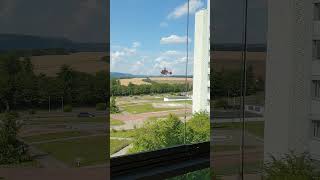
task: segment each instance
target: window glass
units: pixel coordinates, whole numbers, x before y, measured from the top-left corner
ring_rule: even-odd
[[[69,179],[65,177],[74,173],[86,179],[90,179],[92,174],[88,177],[87,167],[102,167],[93,169],[96,179],[105,179],[107,144],[107,116],[109,69],[108,37],[107,22],[107,0],[95,1],[62,0],[46,1],[29,0],[31,1],[1,1],[0,23],[2,27],[0,31],[0,143],[0,168],[10,167],[11,174],[4,179],[26,179],[24,172],[20,173],[24,168],[29,170],[28,175],[41,179],[47,179],[54,168],[56,179]]]
[[[208,76],[209,72],[209,18],[206,0],[186,1],[187,0],[163,1],[156,2],[147,0],[111,0],[111,84],[110,113],[111,121],[110,134],[111,148],[111,157],[119,156],[161,149],[179,145],[208,141],[210,133],[209,110],[210,93]]]
[[[264,1],[249,1],[248,4],[246,23],[244,20],[245,10],[245,1],[236,1],[230,0],[226,1],[214,0],[212,2],[213,9],[211,15],[213,19],[211,31],[213,35],[211,41],[211,57],[213,73],[211,74],[212,100],[211,112],[212,132],[211,159],[213,170],[218,177],[235,179],[242,175],[251,174],[254,179],[258,177],[260,172],[262,172],[264,127],[265,87],[266,68],[265,64],[266,60],[266,6]],[[246,30],[246,37],[243,35]]]

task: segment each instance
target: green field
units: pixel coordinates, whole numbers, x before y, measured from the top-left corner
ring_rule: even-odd
[[[110,133],[110,137],[117,137],[126,138],[130,138],[134,137],[137,130],[127,130],[123,131],[121,130],[119,131],[111,131]]]
[[[154,112],[170,110],[174,110],[176,108],[156,108],[151,105],[153,104],[139,104],[141,105],[128,106],[124,106],[123,109],[127,112],[134,114],[144,113],[149,112]]]
[[[130,141],[125,140],[121,140],[111,139],[110,142],[110,155],[111,155],[117,152],[130,144]]]
[[[119,120],[113,119],[110,120],[110,125],[113,126],[117,126],[125,124],[125,123]]]
[[[33,160],[32,161],[28,161],[17,164],[1,165],[0,164],[0,168],[39,168],[40,166],[40,165],[37,161]],[[1,176],[0,178],[1,180]]]
[[[55,157],[56,159],[60,160],[73,167],[76,167],[76,159],[80,158],[81,160],[80,166],[84,166],[102,164],[106,163],[107,153],[106,149],[107,149],[107,136],[97,136],[95,137],[90,137],[73,140],[68,141],[48,143],[36,145],[36,147],[43,151],[48,153]]]
[[[90,135],[92,133],[81,131],[65,131],[67,132],[51,133],[38,135],[23,137],[24,140],[31,143],[33,142],[37,142],[51,140],[65,138],[73,137],[84,136]]]
[[[257,121],[255,122],[246,122],[245,127],[248,132],[261,138],[265,137],[264,136],[264,122],[262,121]],[[240,122],[234,122],[232,123],[216,123],[213,128],[230,129],[241,129],[242,125]]]

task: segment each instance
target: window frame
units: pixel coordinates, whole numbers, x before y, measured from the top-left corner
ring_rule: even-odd
[[[152,151],[116,157],[111,158],[110,161],[111,179],[161,179],[173,177],[181,175],[210,167],[210,141],[195,144],[183,145]]]

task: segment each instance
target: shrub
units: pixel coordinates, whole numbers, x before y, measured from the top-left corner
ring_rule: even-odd
[[[96,110],[98,111],[102,111],[106,110],[107,106],[106,107],[106,103],[97,103],[96,106]]]
[[[264,167],[264,172],[265,180],[311,180],[320,175],[316,172],[311,159],[308,153],[296,154],[292,151],[291,152],[278,159],[273,156],[271,156],[271,161],[267,162]]]
[[[64,112],[72,112],[73,109],[71,105],[65,105],[63,109]]]

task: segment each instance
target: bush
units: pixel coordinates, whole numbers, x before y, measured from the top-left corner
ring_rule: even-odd
[[[72,112],[73,109],[71,105],[65,105],[63,109],[64,112]]]
[[[96,105],[96,110],[98,111],[102,111],[106,110],[107,106],[106,107],[106,103],[99,103],[97,104]]]
[[[319,173],[316,172],[311,159],[308,153],[298,154],[298,155],[291,151],[291,152],[278,159],[273,156],[271,156],[271,161],[266,163],[265,162],[264,171],[265,180],[311,180],[316,178],[314,177],[319,177]]]

